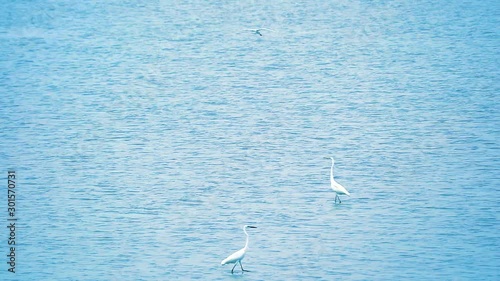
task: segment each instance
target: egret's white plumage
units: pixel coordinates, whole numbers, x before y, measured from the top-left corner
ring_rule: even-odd
[[[336,203],[338,198],[339,203],[341,203],[341,201],[339,195],[340,194],[342,194],[350,196],[350,194],[345,187],[344,187],[335,181],[334,178],[333,172],[334,168],[334,162],[335,162],[333,157],[325,157],[325,159],[331,159],[332,162],[330,176],[331,186],[332,190],[336,193],[335,202]]]
[[[246,229],[249,228],[256,228],[255,226],[245,225],[244,227],[243,225],[243,230],[246,236],[246,242],[244,247],[238,251],[232,254],[225,259],[221,262],[221,265],[230,264],[234,263],[235,264],[232,269],[231,272],[232,274],[234,271],[234,269],[239,262],[242,272],[249,270],[244,270],[242,266],[241,261],[245,256],[248,249],[249,239],[248,233],[247,233]]]
[[[252,31],[252,32],[261,36],[263,36],[261,32],[261,31],[265,30],[270,31],[272,32],[273,30],[266,28],[258,28],[256,29],[244,29],[248,31]]]

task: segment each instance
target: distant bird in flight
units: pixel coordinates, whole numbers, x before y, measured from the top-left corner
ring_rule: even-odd
[[[273,30],[266,28],[259,28],[257,29],[244,29],[248,31],[252,31],[252,32],[261,36],[262,36],[264,35],[260,32],[264,30],[265,30],[273,32]]]

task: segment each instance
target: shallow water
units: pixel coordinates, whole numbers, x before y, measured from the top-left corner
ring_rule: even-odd
[[[0,110],[0,165],[5,175],[10,168],[17,173],[17,274],[10,274],[2,261],[0,279],[5,280],[401,280],[496,280],[500,279],[499,174],[499,22],[497,1],[398,1],[337,1],[333,3],[248,1],[244,3],[183,1],[173,4],[163,0],[150,3],[114,1],[86,4],[69,1],[10,1],[0,8],[0,88],[3,98]],[[231,266],[220,267],[220,261],[244,245],[243,224],[253,224],[259,228],[250,230],[250,250],[242,263],[249,273],[230,275]],[[336,179],[352,193],[336,206],[329,185],[330,154],[336,158]],[[243,29],[262,26],[272,29],[261,37]],[[1,236],[2,253],[7,253],[7,229]]]

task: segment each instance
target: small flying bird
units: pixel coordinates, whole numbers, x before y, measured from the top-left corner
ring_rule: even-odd
[[[345,187],[344,187],[335,181],[334,178],[333,172],[334,168],[334,158],[332,157],[323,157],[326,159],[331,159],[332,162],[330,176],[331,186],[332,190],[336,193],[335,202],[336,203],[338,198],[339,203],[340,205],[341,201],[339,195],[340,194],[342,194],[350,196],[350,194]]]
[[[249,239],[248,233],[246,231],[247,228],[256,228],[258,227],[247,225],[243,225],[243,230],[246,236],[246,243],[244,247],[238,251],[232,254],[225,259],[221,262],[221,265],[230,264],[234,263],[234,265],[231,271],[232,275],[234,271],[234,269],[239,262],[242,272],[242,273],[246,271],[248,272],[248,270],[244,270],[241,263],[241,259],[242,261],[248,249]]]
[[[273,30],[265,28],[259,28],[257,29],[244,29],[248,31],[252,31],[252,32],[261,36],[262,36],[264,35],[260,32],[264,30],[265,30],[273,32]]]

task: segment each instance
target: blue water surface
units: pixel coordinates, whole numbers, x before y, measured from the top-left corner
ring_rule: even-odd
[[[16,274],[8,272],[8,228],[0,230],[0,280],[500,280],[500,144],[500,33],[500,1],[386,1],[380,0],[286,1],[93,1],[27,1],[5,1],[0,7],[0,170],[3,176],[0,223],[7,226],[7,171],[16,171]],[[242,264],[251,272],[230,274],[231,265],[220,267],[220,261],[244,245],[243,224],[253,224],[259,228],[250,230],[250,249]],[[336,205],[329,184],[330,161],[324,156],[334,156],[336,179],[352,193]],[[245,29],[265,27],[262,37]]]

